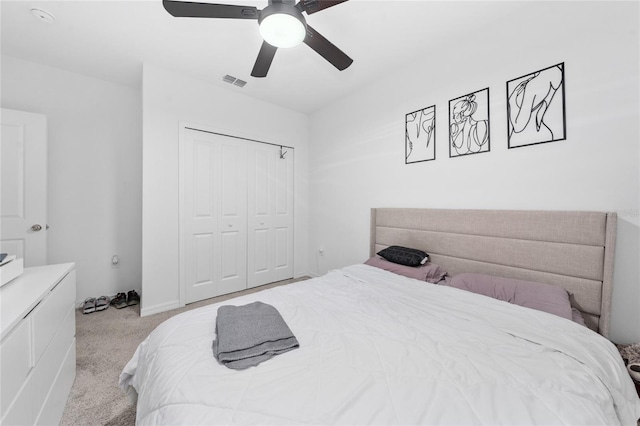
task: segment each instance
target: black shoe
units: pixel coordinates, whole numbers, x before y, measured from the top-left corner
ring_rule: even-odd
[[[127,306],[127,298],[125,294],[126,293],[118,293],[115,298],[111,301],[111,303],[115,308],[119,309],[123,308]]]
[[[140,300],[140,297],[135,290],[132,290],[128,292],[126,305],[130,306],[139,304]]]

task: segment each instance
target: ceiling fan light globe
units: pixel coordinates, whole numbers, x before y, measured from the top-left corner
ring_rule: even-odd
[[[274,12],[262,17],[259,28],[260,33],[264,40],[273,46],[280,48],[289,48],[294,47],[303,42],[306,36],[306,25],[302,16],[299,17],[289,13],[283,12]]]

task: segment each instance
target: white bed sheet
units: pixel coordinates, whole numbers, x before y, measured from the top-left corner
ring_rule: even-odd
[[[330,272],[323,277],[267,290],[180,314],[164,322],[142,342],[120,376],[120,387],[138,393],[137,424],[403,424],[624,424],[633,425],[640,416],[640,401],[615,347],[608,340],[580,325],[552,315],[451,288],[421,282],[365,265],[354,265]],[[242,305],[259,300],[276,307],[300,342],[300,348],[243,371],[235,371],[218,364],[211,351],[217,308],[223,304]]]

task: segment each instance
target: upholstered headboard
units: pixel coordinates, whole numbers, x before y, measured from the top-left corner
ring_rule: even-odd
[[[452,275],[464,272],[476,272],[550,284],[563,287],[570,293],[573,306],[581,311],[587,326],[607,337],[609,327],[617,217],[616,213],[567,211],[452,210],[443,209],[377,208],[371,210],[371,229],[370,256],[391,244],[421,249],[430,254],[432,262],[441,266]]]

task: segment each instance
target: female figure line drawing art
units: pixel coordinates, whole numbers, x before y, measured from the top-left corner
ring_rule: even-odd
[[[551,109],[556,104],[552,104],[556,94],[563,84],[563,70],[564,64],[559,64],[510,82],[515,87],[508,92],[507,108],[509,132],[509,147],[514,147],[564,139],[564,105]],[[564,98],[560,101],[564,104]]]
[[[431,160],[435,159],[435,105],[427,108],[407,114],[406,117],[406,153],[405,164],[416,162]]]
[[[474,115],[478,109],[478,105],[475,94],[470,94],[457,101],[450,110],[450,145],[452,149],[450,156],[456,156],[488,151],[489,133],[489,128],[488,119],[476,119]],[[488,98],[488,88],[487,91],[487,100]]]

